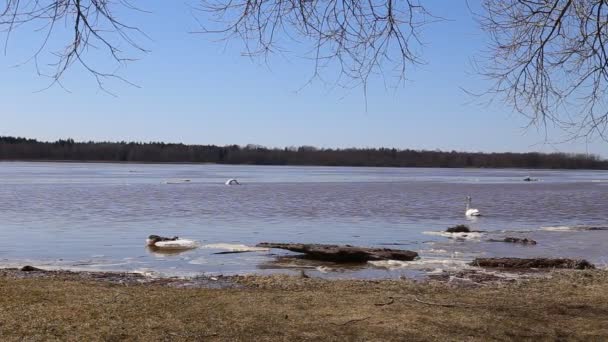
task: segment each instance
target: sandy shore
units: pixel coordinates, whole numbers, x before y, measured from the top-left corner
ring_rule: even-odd
[[[136,274],[73,272],[28,272],[0,269],[0,340],[102,340],[107,341],[128,340],[139,341],[174,340],[180,341],[323,340],[385,341],[398,340],[608,340],[608,271],[556,271],[523,280],[498,281],[452,282],[449,278],[419,282],[408,280],[328,280],[290,276],[250,276],[185,279],[152,279]]]

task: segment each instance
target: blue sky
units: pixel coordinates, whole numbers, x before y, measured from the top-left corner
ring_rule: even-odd
[[[432,12],[449,20],[427,26],[423,32],[424,46],[421,54],[426,64],[407,69],[408,83],[395,89],[386,89],[380,79],[372,79],[368,86],[367,105],[361,88],[349,89],[333,88],[319,81],[305,85],[313,70],[311,62],[298,57],[297,53],[274,56],[265,64],[263,60],[241,57],[241,42],[235,41],[227,45],[215,42],[212,36],[188,33],[198,28],[190,10],[191,3],[157,0],[143,3],[151,13],[120,13],[124,21],[137,24],[152,38],[139,40],[150,52],[117,72],[140,87],[134,87],[119,83],[107,84],[117,98],[100,91],[91,76],[79,68],[71,69],[62,81],[69,92],[57,86],[40,92],[48,83],[48,79],[38,76],[33,63],[12,67],[28,58],[37,48],[40,36],[27,31],[18,32],[9,41],[7,54],[0,57],[1,92],[3,108],[0,112],[0,135],[16,135],[48,140],[70,137],[79,140],[163,141],[208,144],[259,144],[268,146],[379,147],[481,151],[540,151],[589,152],[608,157],[607,142],[546,143],[544,130],[524,129],[527,121],[508,107],[497,103],[490,105],[465,93],[462,88],[478,91],[489,85],[474,73],[470,61],[482,52],[486,38],[475,23],[464,0],[448,1],[427,1]],[[549,127],[549,140],[557,142],[564,138],[559,131]],[[290,50],[301,51],[301,46],[287,45]],[[96,62],[104,63],[100,55]]]

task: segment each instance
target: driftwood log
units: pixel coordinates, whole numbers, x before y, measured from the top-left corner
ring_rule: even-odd
[[[476,258],[470,265],[474,266],[498,268],[515,268],[519,269],[532,268],[550,268],[573,269],[593,269],[596,267],[586,260],[582,259],[552,258]]]
[[[317,260],[339,262],[363,262],[377,260],[393,260],[410,261],[418,257],[418,253],[412,251],[395,249],[358,247],[349,245],[306,244],[292,243],[269,243],[265,242],[257,245],[257,247],[274,248],[283,249],[304,254],[305,258]]]

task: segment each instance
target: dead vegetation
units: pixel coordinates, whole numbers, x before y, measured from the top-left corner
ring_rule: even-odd
[[[552,258],[475,258],[471,264],[473,266],[496,268],[536,269],[540,268],[549,269],[595,269],[595,266],[586,260],[582,259]]]
[[[608,273],[604,271],[554,271],[549,278],[465,288],[434,281],[419,283],[407,280],[358,281],[352,280],[337,281],[283,276],[254,276],[233,278],[242,288],[213,289],[205,288],[177,288],[152,284],[122,284],[62,277],[15,278],[9,274],[0,277],[0,340],[143,340],[147,341],[162,340],[273,340],[506,340],[539,339],[604,340],[608,338],[608,290]]]

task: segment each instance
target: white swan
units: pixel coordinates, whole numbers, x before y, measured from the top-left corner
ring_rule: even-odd
[[[467,196],[466,199],[465,215],[468,216],[481,216],[481,214],[479,210],[474,208],[471,208],[471,203],[472,199],[471,196]]]
[[[237,180],[233,178],[234,179],[228,179],[225,183],[225,185],[240,185],[240,184]]]
[[[169,238],[156,235],[150,235],[146,241],[147,246],[153,248],[167,250],[181,250],[197,248],[199,244],[196,241],[187,239],[182,239],[176,236]]]

